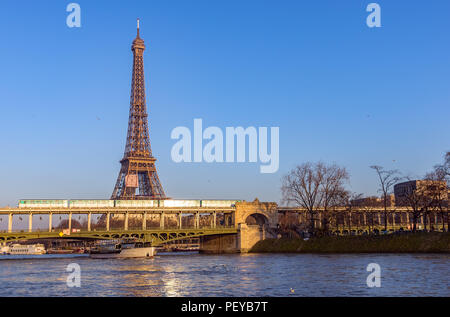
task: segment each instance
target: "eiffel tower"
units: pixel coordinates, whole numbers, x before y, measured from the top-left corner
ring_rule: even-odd
[[[131,49],[133,53],[133,64],[130,105],[128,128],[126,145],[123,159],[120,161],[121,167],[111,199],[122,199],[126,200],[141,199],[166,199],[166,197],[156,171],[155,163],[156,159],[152,155],[149,136],[148,123],[148,117],[146,108],[144,76],[143,59],[143,55],[145,48],[144,42],[139,35],[139,18],[137,21],[137,35],[132,44]]]

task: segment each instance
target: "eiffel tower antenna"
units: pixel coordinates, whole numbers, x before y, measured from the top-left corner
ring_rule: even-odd
[[[143,59],[143,53],[145,49],[144,41],[140,38],[139,31],[139,19],[137,19],[137,35],[132,44],[133,62],[130,105],[128,128],[126,144],[123,159],[120,161],[121,167],[111,199],[147,199],[151,200],[156,199],[167,199],[164,192],[158,176],[155,165],[156,160],[152,155],[150,143],[148,124],[148,118],[146,106]]]
[[[140,22],[139,18],[137,18],[137,38],[139,38],[139,22]]]

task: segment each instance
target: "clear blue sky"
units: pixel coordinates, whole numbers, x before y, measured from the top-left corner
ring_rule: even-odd
[[[450,1],[378,1],[382,9],[382,27],[371,29],[366,26],[366,5],[373,1],[299,1],[222,0],[212,1],[77,1],[81,6],[82,28],[66,27],[66,5],[72,1],[1,1],[0,5],[1,48],[0,53],[0,167],[0,205],[15,205],[20,198],[110,198],[119,169],[125,142],[128,116],[132,57],[130,47],[136,31],[136,18],[141,17],[141,35],[146,44],[145,71],[152,147],[162,185],[169,196],[175,198],[229,198],[280,201],[280,177],[298,163],[321,160],[346,166],[351,174],[351,191],[376,194],[377,178],[369,166],[375,164],[399,169],[405,174],[421,176],[442,160],[444,152],[450,150],[450,40]],[[202,118],[204,126],[280,126],[280,170],[274,174],[259,174],[259,164],[177,164],[171,161],[170,150],[175,141],[170,139],[171,130],[178,126],[192,127],[194,118]]]

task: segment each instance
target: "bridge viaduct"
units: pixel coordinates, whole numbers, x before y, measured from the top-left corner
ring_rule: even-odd
[[[280,207],[275,202],[261,202],[256,199],[252,202],[238,202],[232,207],[180,207],[122,208],[118,207],[104,208],[0,208],[0,221],[8,222],[7,229],[0,231],[0,243],[44,238],[77,239],[99,239],[136,238],[151,243],[155,246],[173,241],[196,237],[200,238],[200,251],[207,253],[227,253],[246,252],[259,240],[276,237],[278,229],[295,224],[299,227],[306,227],[311,215],[304,208]],[[335,234],[352,233],[356,234],[384,228],[384,220],[385,214],[382,208],[364,208],[352,209],[341,207],[327,213],[319,209],[313,216],[317,229],[323,226],[326,215],[331,213],[333,217],[328,217],[328,226]],[[395,208],[389,207],[387,215],[388,230],[411,229],[412,215],[408,208]],[[418,219],[419,228],[427,225],[438,230],[449,230],[449,216],[447,210],[446,213],[431,213]],[[48,229],[33,229],[33,219],[36,216],[48,218]],[[73,216],[85,215],[88,220],[83,229],[72,228]],[[18,230],[13,227],[13,217],[28,218],[26,229]],[[54,217],[67,217],[64,228],[53,227]],[[91,221],[94,215],[98,217],[96,222]]]

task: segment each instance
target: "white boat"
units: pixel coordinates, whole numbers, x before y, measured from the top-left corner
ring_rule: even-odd
[[[112,241],[110,242],[100,243],[96,246],[91,248],[89,257],[98,259],[121,258],[148,258],[153,257],[156,253],[156,248],[147,245],[141,242],[116,242]]]
[[[42,244],[25,245],[19,244],[14,244],[7,246],[5,249],[5,254],[16,255],[36,255],[45,254],[46,252],[45,246]],[[4,249],[2,247],[2,253]],[[10,250],[6,250],[7,247]]]

